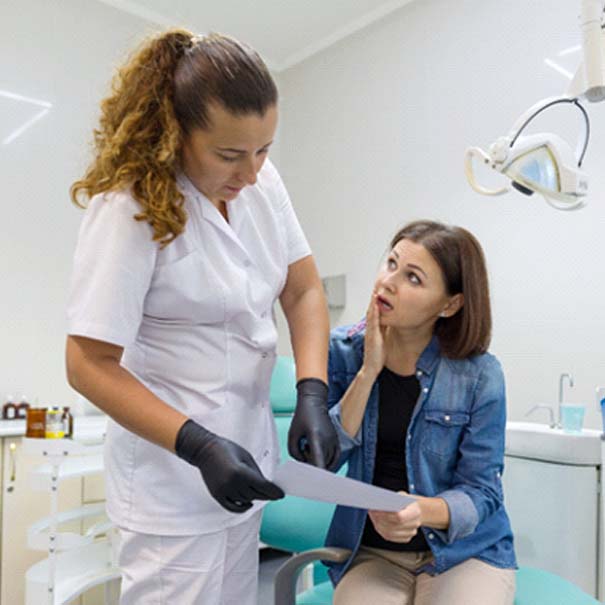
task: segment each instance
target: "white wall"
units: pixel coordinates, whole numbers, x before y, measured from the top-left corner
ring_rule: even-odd
[[[40,404],[72,404],[76,394],[66,384],[63,357],[65,333],[64,312],[68,279],[77,230],[82,213],[70,203],[68,193],[69,185],[80,175],[89,158],[88,150],[100,98],[105,95],[113,68],[150,28],[143,21],[95,1],[65,0],[24,0],[0,3],[0,89],[50,102],[54,106],[46,116],[8,145],[0,145],[0,181],[2,188],[2,211],[0,269],[2,299],[0,303],[0,400],[8,393],[18,396],[25,394],[32,400],[39,398]],[[24,103],[0,98],[0,140],[37,110]]]
[[[71,183],[82,174],[89,159],[89,146],[97,119],[99,101],[107,94],[114,69],[146,35],[156,30],[157,26],[95,0],[21,0],[0,3],[0,90],[48,102],[54,106],[46,116],[9,144],[1,145],[2,140],[39,110],[36,106],[0,97],[0,183],[2,187],[0,241],[0,406],[7,394],[19,397],[24,393],[32,402],[38,397],[40,404],[67,404],[75,402],[76,394],[66,383],[64,367],[65,305],[72,256],[82,212],[71,204],[68,193]],[[271,153],[275,162],[279,152],[277,141]],[[211,24],[214,29],[223,30],[222,24]]]
[[[539,99],[564,92],[568,81],[543,63],[550,56],[574,71],[579,55],[557,59],[557,52],[579,42],[577,19],[579,2],[564,0],[457,0],[420,0],[282,74],[282,122],[280,168],[315,253],[322,275],[346,273],[348,282],[346,310],[332,318],[334,323],[353,322],[363,315],[380,257],[396,227],[409,220],[424,217],[464,225],[477,235],[485,248],[491,276],[494,316],[493,350],[503,363],[507,377],[510,419],[520,419],[532,403],[557,401],[559,373],[572,372],[577,384],[566,399],[590,404],[588,424],[596,428],[600,422],[594,407],[594,387],[605,382],[605,318],[602,310],[605,297],[605,178],[602,166],[605,155],[604,104],[590,107],[593,135],[584,166],[591,176],[590,207],[571,215],[553,210],[538,197],[528,198],[515,193],[496,199],[477,195],[468,187],[463,172],[463,152],[468,145],[488,145],[498,136],[507,132],[518,115]],[[563,128],[563,133],[578,133],[579,120],[569,106],[536,123],[544,128]],[[280,350],[289,350],[284,334]]]
[[[419,0],[278,77],[282,101],[279,146],[271,153],[283,174],[314,249],[323,275],[347,273],[349,302],[344,312],[333,314],[333,324],[354,321],[363,314],[372,280],[386,243],[397,225],[414,218],[430,217],[462,224],[474,231],[484,244],[491,269],[495,317],[493,349],[504,363],[508,379],[511,418],[519,418],[531,402],[555,400],[559,372],[572,371],[578,384],[568,398],[592,403],[594,386],[605,382],[604,323],[601,307],[605,296],[602,243],[605,183],[599,160],[605,156],[604,104],[590,107],[594,135],[585,165],[592,178],[591,206],[575,215],[557,213],[538,200],[514,194],[494,200],[478,196],[467,187],[462,170],[462,153],[468,144],[486,145],[509,128],[516,116],[537,99],[563,91],[567,82],[542,61],[578,41],[576,1],[471,0]],[[63,362],[65,296],[80,212],[69,203],[68,187],[88,162],[87,148],[98,107],[116,63],[155,26],[95,0],[24,0],[0,3],[0,89],[52,102],[52,112],[9,145],[0,145],[0,181],[3,190],[0,247],[1,300],[0,305],[0,400],[7,393],[39,398],[41,403],[73,403],[75,395],[65,382]],[[32,113],[27,105],[0,98],[0,139]],[[282,319],[281,352],[289,350]],[[560,60],[571,70],[578,56]],[[597,414],[591,411],[590,424],[597,427]],[[556,115],[569,120],[571,110]]]

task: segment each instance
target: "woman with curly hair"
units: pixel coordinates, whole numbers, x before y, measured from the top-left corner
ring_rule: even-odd
[[[119,563],[123,572],[121,604],[250,604],[256,601],[258,529],[263,501],[281,498],[284,493],[270,481],[279,451],[268,397],[277,337],[273,307],[278,298],[288,321],[297,370],[297,405],[289,437],[290,453],[297,459],[328,468],[338,457],[338,439],[327,412],[326,372],[328,333],[327,308],[316,266],[281,179],[267,157],[276,130],[278,90],[259,54],[233,39],[215,34],[199,38],[184,30],[172,30],[149,39],[117,73],[111,95],[102,102],[100,124],[95,133],[95,157],[83,178],[72,185],[72,199],[78,206],[88,201],[78,240],[68,306],[67,373],[71,385],[110,416],[106,445],[107,511],[120,531]]]

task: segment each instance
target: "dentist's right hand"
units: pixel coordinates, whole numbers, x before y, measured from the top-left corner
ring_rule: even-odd
[[[380,373],[385,365],[387,355],[386,351],[385,338],[386,328],[380,326],[380,314],[377,301],[378,295],[374,290],[366,315],[366,327],[364,343],[364,355],[362,369],[365,373],[375,379]]]
[[[231,440],[215,435],[189,418],[180,428],[176,438],[175,449],[177,455],[199,469],[203,479],[210,493],[220,505],[231,512],[242,513],[251,508],[253,500],[276,500],[284,497],[284,492],[277,486],[266,479],[249,452]]]

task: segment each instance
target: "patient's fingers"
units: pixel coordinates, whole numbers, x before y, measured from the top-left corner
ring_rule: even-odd
[[[371,511],[368,513],[373,522],[375,521],[384,526],[390,526],[397,527],[401,526],[406,527],[420,527],[420,512],[417,506],[411,505],[397,512]]]
[[[392,523],[392,516],[398,513],[387,513],[374,511],[370,511],[369,514],[371,520],[377,533],[387,540],[400,543],[408,543],[418,532],[418,525],[408,525],[400,523]]]

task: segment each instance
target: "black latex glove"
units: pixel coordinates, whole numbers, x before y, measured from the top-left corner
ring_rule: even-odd
[[[177,455],[199,469],[203,479],[210,493],[218,503],[230,512],[241,513],[251,508],[253,500],[276,500],[284,497],[284,492],[277,486],[266,479],[249,452],[231,440],[215,435],[190,419],[182,425],[177,435],[175,449]]]
[[[297,383],[297,404],[288,435],[288,451],[294,459],[327,469],[333,468],[337,462],[340,455],[337,433],[329,416],[327,407],[328,387],[322,380],[315,378],[304,378]]]

